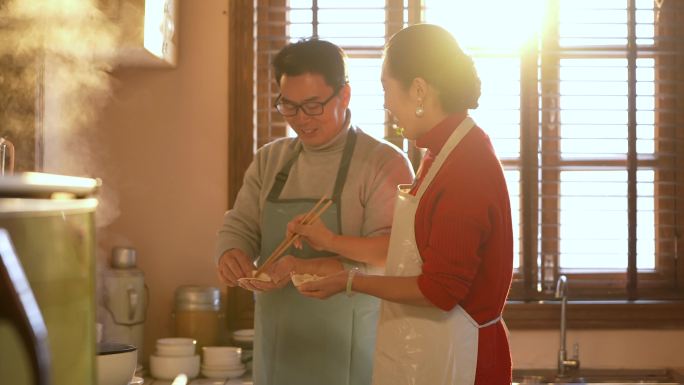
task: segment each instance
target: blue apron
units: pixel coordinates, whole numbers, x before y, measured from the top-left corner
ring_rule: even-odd
[[[364,295],[356,295],[350,298],[343,295],[336,295],[326,300],[308,298],[300,294],[291,283],[282,289],[255,294],[255,329],[253,375],[254,385],[367,385],[371,383],[372,364],[379,305],[378,299]],[[287,180],[290,170],[301,150],[301,143],[294,156],[277,175],[262,210],[261,225],[261,256],[268,256],[282,241],[286,232],[286,225],[294,216],[308,212],[320,198],[280,199],[280,194]],[[355,128],[350,128],[346,141],[332,193],[333,204],[319,217],[331,231],[341,234],[341,195],[346,179],[356,139]],[[312,258],[332,256],[330,252],[316,251],[305,244],[302,250],[291,248],[286,252],[299,258]],[[266,259],[260,257],[259,266]]]

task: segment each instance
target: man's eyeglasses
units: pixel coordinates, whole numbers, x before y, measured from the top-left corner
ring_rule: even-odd
[[[300,108],[307,116],[315,116],[323,114],[325,105],[339,93],[341,87],[337,87],[333,94],[322,102],[312,101],[298,104],[282,100],[282,95],[279,95],[274,106],[280,114],[286,117],[291,117],[296,115]]]

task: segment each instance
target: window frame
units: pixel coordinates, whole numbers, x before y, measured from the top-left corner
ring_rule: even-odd
[[[264,144],[255,133],[257,129],[254,114],[259,91],[254,74],[262,69],[258,57],[250,56],[257,50],[259,42],[254,33],[260,34],[257,20],[265,16],[258,12],[258,7],[278,6],[285,7],[286,0],[273,0],[259,1],[257,8],[254,0],[230,1],[229,107],[228,171],[229,189],[228,206],[232,207],[244,173],[250,163],[256,148]],[[596,287],[591,284],[592,280],[618,278],[601,275],[584,275],[586,281],[569,273],[570,294],[582,297],[582,302],[570,297],[569,308],[569,328],[684,328],[684,263],[673,263],[671,271],[677,278],[667,288],[657,284],[659,274],[653,274],[651,279],[640,279],[640,294],[633,297],[607,292],[595,296]],[[539,208],[537,186],[539,127],[545,130],[543,113],[540,122],[540,99],[538,89],[537,72],[554,70],[543,66],[538,68],[538,46],[528,46],[529,53],[521,56],[521,137],[520,159],[502,161],[505,168],[518,168],[521,174],[521,218],[538,219]],[[536,233],[537,220],[521,220],[521,252],[523,260],[520,271],[515,274],[510,297],[504,316],[511,328],[521,329],[557,327],[558,322],[558,304],[547,294],[539,295],[536,289],[538,273],[536,258],[538,246]],[[677,84],[673,109],[677,112],[672,119],[671,136],[676,146],[675,172],[672,178],[680,186],[684,186],[684,132],[675,128],[684,125],[684,86]],[[680,236],[684,219],[684,188],[676,190],[676,233]],[[421,0],[409,0],[409,24],[421,19]],[[408,153],[416,165],[421,152],[411,146]],[[404,24],[388,23],[388,37]],[[244,325],[249,317],[242,308],[239,314],[227,317],[238,317]],[[677,248],[676,261],[684,261],[684,248]],[[679,44],[680,54],[677,58],[684,67],[684,48]],[[401,138],[390,138],[396,145],[403,145]],[[388,0],[387,3],[403,4],[402,0]],[[241,303],[250,302],[248,296],[243,297]],[[615,161],[604,161],[609,165],[616,165]],[[239,292],[228,295],[241,297]],[[643,160],[647,164],[658,160]],[[394,18],[404,17],[395,12]],[[386,117],[387,127],[390,120]],[[390,135],[392,130],[386,129]]]
[[[673,259],[663,258],[656,262],[656,272],[636,272],[636,171],[640,168],[652,169],[659,175],[665,173],[657,148],[654,157],[636,156],[636,59],[642,57],[656,57],[657,49],[640,48],[630,43],[627,48],[605,47],[577,47],[562,49],[558,46],[558,1],[551,1],[547,18],[549,22],[539,48],[533,40],[523,52],[521,63],[521,156],[519,165],[516,161],[503,162],[504,166],[513,167],[520,165],[521,179],[521,215],[529,220],[521,223],[522,255],[521,269],[515,275],[510,299],[526,301],[540,301],[553,299],[552,290],[545,293],[537,289],[545,278],[537,256],[550,255],[553,259],[553,280],[561,274],[568,276],[570,298],[599,301],[626,300],[680,300],[684,297],[682,282],[684,270],[676,261],[682,259],[682,249],[675,247],[681,230],[681,204],[683,196],[680,188],[673,200],[678,209],[668,223],[677,230],[671,252],[676,254]],[[629,236],[627,273],[573,273],[560,271],[558,261],[560,236],[558,232],[560,191],[560,171],[579,167],[628,169],[628,198]],[[629,65],[629,101],[630,105],[629,130],[629,155],[624,159],[612,160],[562,159],[560,148],[560,124],[559,111],[560,60],[565,58],[588,57],[592,58],[607,57],[623,58],[626,53]],[[665,138],[675,144],[682,139],[674,135],[656,134],[656,140]],[[667,181],[681,186],[681,171],[679,176],[670,174]],[[636,42],[634,16],[632,15],[630,42]],[[684,155],[680,147],[674,162],[681,164]],[[659,233],[655,244],[660,248]],[[656,199],[656,213],[661,200]],[[661,126],[656,122],[656,131]],[[540,165],[539,157],[545,163]],[[539,181],[538,169],[542,176]]]

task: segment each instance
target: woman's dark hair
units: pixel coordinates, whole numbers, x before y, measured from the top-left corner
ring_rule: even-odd
[[[323,76],[327,84],[336,89],[348,83],[348,78],[346,64],[345,60],[346,56],[341,48],[330,42],[313,38],[314,39],[304,40],[287,45],[275,56],[273,63],[275,80],[279,85],[282,75],[295,76],[301,75],[307,73],[319,74]]]
[[[422,78],[439,92],[439,96],[442,107],[446,112],[455,112],[477,108],[481,84],[472,59],[464,53],[455,39],[448,31],[438,26],[429,24],[416,24],[401,30],[392,37],[385,47],[385,62],[391,76],[400,81],[407,89],[416,77]]]

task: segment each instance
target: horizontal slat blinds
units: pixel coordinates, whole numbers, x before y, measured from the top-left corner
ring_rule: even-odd
[[[678,62],[681,67],[682,53],[671,46],[682,37],[682,2],[661,3],[639,0],[558,0],[549,3],[547,20],[558,22],[546,27],[539,53],[539,83],[540,113],[537,188],[530,196],[538,196],[537,256],[526,260],[535,264],[532,268],[537,290],[551,292],[553,282],[559,273],[568,275],[577,288],[574,292],[591,297],[649,298],[676,285],[677,203],[682,201],[676,187],[682,183],[676,176],[677,150],[683,143],[674,134],[677,125],[671,105],[679,95],[672,86],[681,82],[681,75],[675,75]]]

